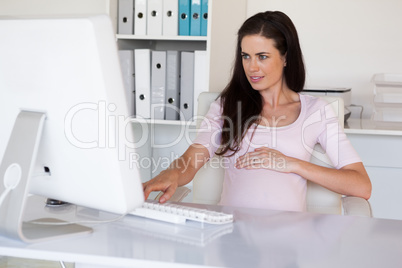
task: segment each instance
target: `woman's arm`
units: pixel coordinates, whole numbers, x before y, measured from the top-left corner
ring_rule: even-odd
[[[188,183],[192,180],[199,169],[208,161],[209,157],[209,152],[205,146],[198,144],[193,144],[188,148],[184,154],[172,162],[168,168],[152,179],[144,183],[143,182],[144,195],[146,200],[152,191],[161,191],[165,193],[160,197],[159,201],[163,203],[170,199],[173,194],[178,186],[182,186]]]
[[[360,162],[347,165],[339,169],[329,168],[317,165],[312,163],[287,156],[276,150],[265,147],[261,147],[238,158],[236,165],[237,168],[244,168],[248,169],[263,168],[286,173],[294,173],[299,175],[304,178],[322,186],[328,189],[343,195],[353,196],[365,198],[366,200],[370,198],[372,187],[369,177],[362,163]]]
[[[294,172],[301,176],[326,188],[343,195],[361,197],[367,200],[370,198],[372,189],[371,181],[362,163],[360,162],[347,165],[339,169],[336,169],[319,166],[308,162],[302,162],[296,163],[296,171]]]

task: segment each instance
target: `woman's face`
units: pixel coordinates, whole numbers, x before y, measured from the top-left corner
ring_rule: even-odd
[[[282,85],[283,73],[283,69],[286,64],[286,60],[284,56],[281,55],[279,51],[274,45],[274,40],[266,38],[260,35],[249,35],[244,37],[241,42],[243,68],[249,82],[253,89],[261,91],[268,90]]]

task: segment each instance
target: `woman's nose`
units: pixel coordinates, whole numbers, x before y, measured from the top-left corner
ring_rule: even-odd
[[[259,67],[256,59],[251,59],[250,62],[249,66],[249,70],[252,72],[258,71],[259,69]]]

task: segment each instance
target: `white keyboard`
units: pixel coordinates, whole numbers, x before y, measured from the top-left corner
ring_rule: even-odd
[[[138,208],[128,214],[157,220],[180,224],[184,224],[188,220],[202,222],[212,224],[224,224],[233,222],[233,215],[204,209],[190,207],[188,206],[169,203],[160,204],[156,201],[145,201],[142,207]]]

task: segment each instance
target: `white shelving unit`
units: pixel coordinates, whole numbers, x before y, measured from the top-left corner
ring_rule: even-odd
[[[241,24],[246,19],[247,4],[247,0],[237,0],[234,6],[232,0],[209,0],[208,21],[208,36],[168,36],[126,35],[116,34],[119,49],[133,49],[146,48],[154,50],[171,50],[186,51],[203,50],[207,51],[207,61],[209,80],[209,86],[208,91],[221,91],[227,84],[232,66],[236,43],[236,33]],[[182,154],[187,148],[195,137],[195,122],[188,122],[176,120],[132,119],[136,137],[147,137],[148,143],[137,149],[141,155],[140,166],[143,173],[141,175],[144,182],[155,176],[161,171],[167,167],[169,163]],[[117,6],[111,6],[111,18],[118,18],[117,14],[112,14],[112,10],[118,11]]]
[[[191,126],[195,126],[195,121],[191,121],[175,120],[170,120],[152,119],[140,119],[135,118],[131,119],[131,122],[136,123],[144,123],[149,124],[164,125],[181,126],[185,126],[187,125]]]
[[[192,122],[188,122],[181,120],[166,120],[144,119],[136,119],[132,119],[136,137],[146,137],[148,142],[137,149],[141,156],[137,160],[140,167],[142,180],[146,181],[157,175],[159,172],[168,167],[169,163],[182,154],[189,145],[194,137],[186,137],[189,128],[194,128],[195,124]],[[116,35],[119,49],[129,49],[148,48],[154,50],[169,50],[184,51],[207,50],[207,43],[208,37],[202,36],[148,36],[120,35]]]
[[[155,40],[174,41],[187,41],[191,42],[196,41],[203,41],[201,42],[207,41],[207,37],[205,36],[151,36],[145,35],[141,36],[129,35],[117,34],[116,36],[118,40],[125,40],[129,39],[136,40]]]

